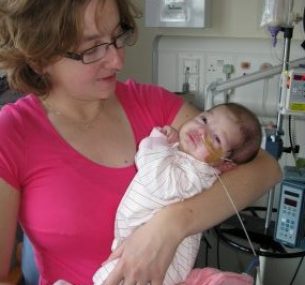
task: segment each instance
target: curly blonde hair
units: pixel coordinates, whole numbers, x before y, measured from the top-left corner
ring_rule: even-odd
[[[92,0],[52,0],[48,1],[42,0],[0,0],[0,68],[6,72],[10,87],[23,93],[32,92],[37,95],[40,96],[48,93],[52,87],[49,78],[42,71],[46,66],[62,57],[67,51],[76,49],[79,44],[83,30],[83,12],[86,7]],[[140,11],[128,0],[110,0],[116,2],[118,9],[120,18],[120,22],[123,27],[128,27],[136,31],[136,27],[135,18],[141,15]],[[97,0],[96,22],[98,27],[100,20],[100,13],[106,0]]]

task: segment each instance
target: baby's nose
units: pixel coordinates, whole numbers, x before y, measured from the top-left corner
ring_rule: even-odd
[[[210,133],[208,128],[205,126],[200,126],[202,127],[198,128],[198,132],[199,134],[202,138],[206,138],[208,137]]]

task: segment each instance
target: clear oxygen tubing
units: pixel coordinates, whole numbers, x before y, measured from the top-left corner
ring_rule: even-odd
[[[259,258],[254,248],[253,244],[249,235],[244,224],[237,208],[230,194],[228,189],[222,179],[218,174],[216,170],[213,168],[215,176],[216,176],[222,187],[225,193],[235,212],[240,223],[245,234],[246,238],[248,242],[252,253],[254,257],[258,259]],[[262,277],[260,270],[260,266],[258,263],[257,270],[257,278],[261,284],[262,280],[261,275]]]

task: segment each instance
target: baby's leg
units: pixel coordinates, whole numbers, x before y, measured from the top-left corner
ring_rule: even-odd
[[[115,259],[106,263],[101,267],[97,270],[93,277],[93,279],[94,285],[102,285],[107,278],[111,272],[115,267],[119,259]]]

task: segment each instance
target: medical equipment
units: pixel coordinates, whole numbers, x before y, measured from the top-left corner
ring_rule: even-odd
[[[285,92],[286,96],[282,96],[284,101],[283,104],[284,105],[282,111],[283,113],[296,115],[300,114],[301,115],[305,115],[305,69],[298,68],[300,69],[293,69],[289,70],[287,74],[286,81]]]
[[[301,19],[298,17],[294,17],[292,13],[294,2],[294,0],[265,0],[264,10],[262,16],[261,27],[266,27],[270,34],[272,38],[273,47],[277,44],[277,34],[284,28],[289,28],[293,26],[293,22]]]
[[[289,27],[291,24],[291,19],[293,4],[293,0],[265,0],[263,13],[262,16],[261,25],[262,27],[267,26],[279,26],[279,27],[288,25]]]
[[[284,32],[285,39],[284,46],[283,66],[276,66],[266,70],[257,72],[226,81],[222,82],[214,82],[209,85],[206,90],[207,94],[207,98],[206,107],[209,108],[214,105],[214,96],[227,90],[248,84],[262,79],[282,72],[282,74],[286,73],[292,67],[298,68],[298,66],[305,63],[305,58],[292,61],[289,60],[290,44],[292,33],[292,28],[287,28]],[[267,137],[268,145],[271,149],[276,150],[274,153],[275,158],[279,159],[284,150],[282,138],[283,133],[283,119],[284,113],[278,112],[276,128],[274,133]],[[272,211],[274,200],[274,190],[269,190],[268,195],[267,206],[265,220],[265,233],[269,232],[271,223]],[[259,252],[259,259],[260,267],[259,267],[256,281],[256,285],[261,285],[264,278],[265,258],[268,254],[263,245]],[[283,95],[285,98],[285,91],[282,87],[280,91],[279,106]],[[288,256],[289,254],[280,253],[279,255]],[[270,256],[276,256],[273,252]],[[263,254],[265,250],[266,254]],[[297,254],[303,254],[302,252]]]
[[[145,25],[148,27],[183,27],[202,28],[210,26],[211,4],[211,0],[145,0]]]
[[[305,171],[289,166],[284,169],[285,178],[281,184],[281,190],[278,211],[278,216],[276,225],[275,230],[275,239],[281,243],[290,247],[294,247],[305,248]]]
[[[214,97],[219,94],[228,90],[251,83],[276,74],[280,73],[282,69],[287,68],[286,57],[290,58],[289,57],[289,52],[285,51],[285,58],[283,66],[275,66],[267,70],[260,71],[226,81],[218,82],[214,82],[209,85],[206,90],[207,98],[205,108],[211,108],[214,104]],[[277,127],[274,133],[267,136],[266,141],[269,144],[266,144],[266,148],[269,148],[271,154],[275,155],[275,158],[279,159],[283,150],[283,142],[281,137],[283,133],[282,127],[283,115],[279,112],[277,122]],[[267,209],[265,221],[265,228],[267,232],[270,224],[272,212],[272,207],[274,199],[274,191],[270,190],[268,194]],[[291,67],[296,67],[301,64],[305,64],[305,58],[303,58],[288,62]],[[290,42],[288,39],[285,43],[285,47],[290,46]],[[284,94],[284,91],[281,91],[281,94]],[[285,48],[285,50],[289,50],[289,48]]]
[[[207,86],[206,91],[206,99],[204,109],[208,109],[214,106],[214,98],[218,95],[228,90],[243,86],[264,79],[281,73],[282,69],[282,65],[276,65],[267,69],[255,72],[240,76],[240,77],[233,78],[226,81],[221,81],[213,82]],[[290,61],[289,64],[291,68],[297,68],[301,65],[305,65],[305,57]]]

